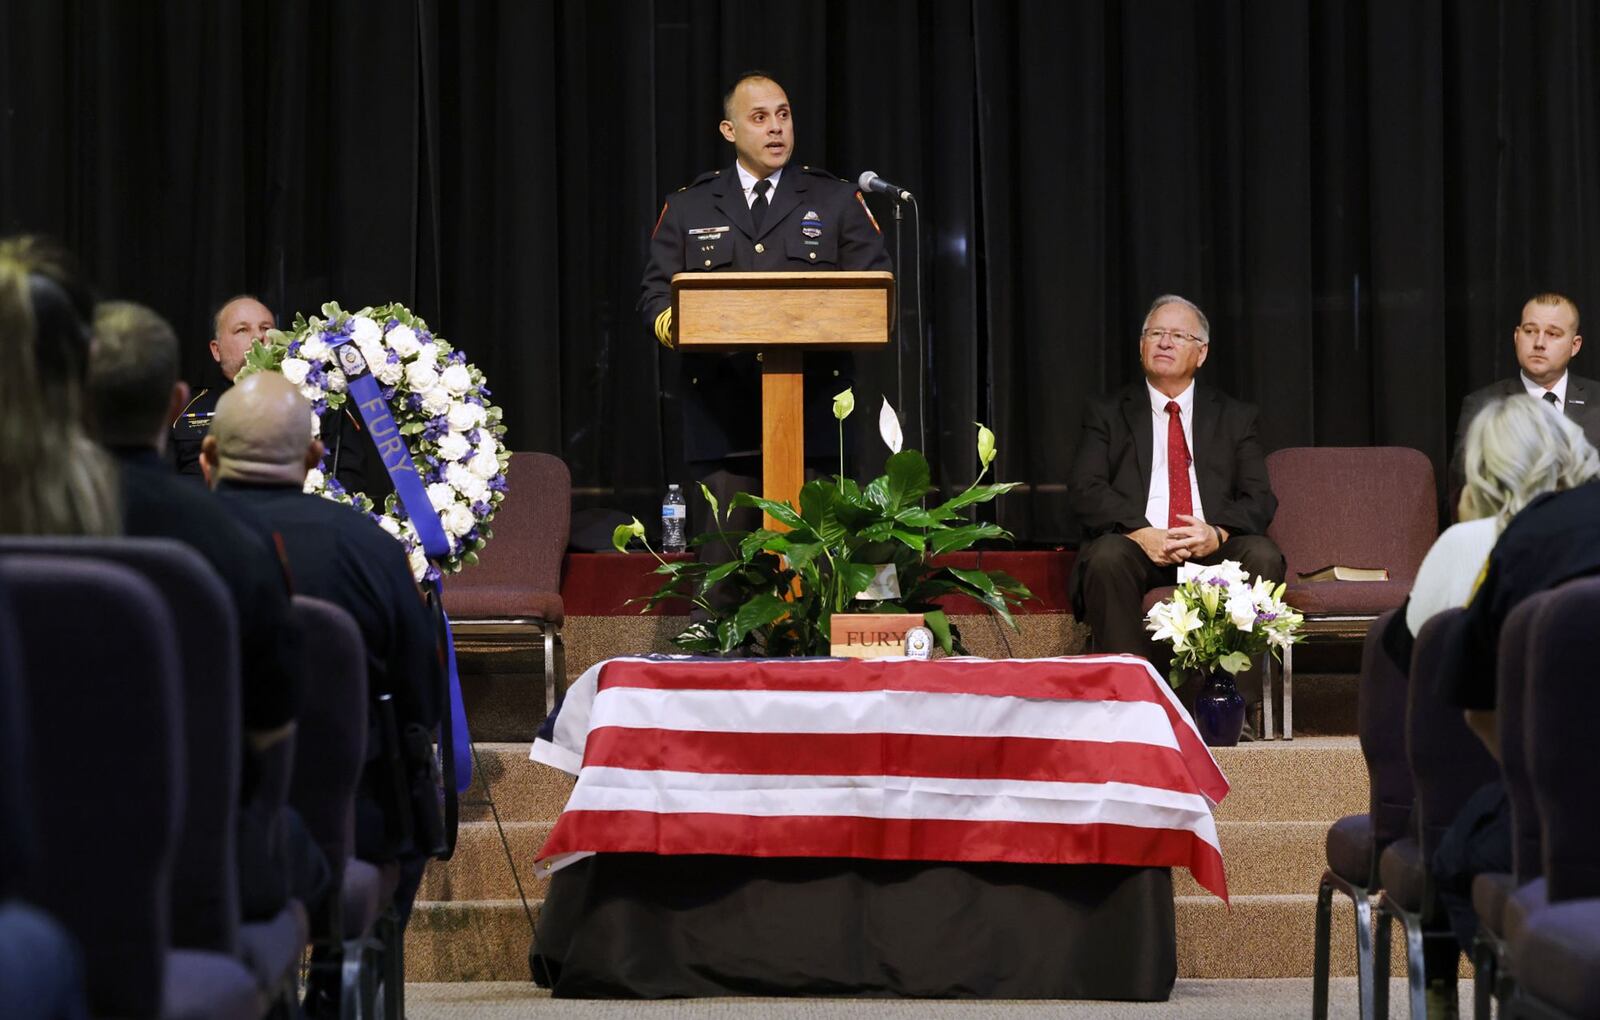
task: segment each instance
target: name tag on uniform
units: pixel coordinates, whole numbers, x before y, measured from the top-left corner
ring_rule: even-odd
[[[180,416],[175,424],[175,428],[197,431],[203,431],[208,430],[215,412],[202,412],[204,413],[187,414]]]
[[[722,226],[694,228],[688,231],[689,236],[694,237],[700,240],[716,240],[731,228],[727,225]]]

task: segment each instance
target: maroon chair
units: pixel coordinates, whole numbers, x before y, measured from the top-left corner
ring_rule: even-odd
[[[1559,586],[1536,620],[1525,695],[1525,753],[1540,823],[1543,877],[1518,890],[1506,904],[1505,929],[1517,977],[1513,1006],[1517,1016],[1600,1017],[1600,853],[1600,812],[1595,809],[1595,790],[1600,784],[1600,759],[1594,742],[1594,722],[1600,709],[1600,686],[1595,683],[1594,664],[1600,652],[1600,633],[1594,624],[1600,611],[1600,578],[1587,578]]]
[[[521,452],[512,454],[507,471],[508,493],[491,523],[492,536],[479,563],[445,579],[444,604],[458,645],[478,642],[493,647],[542,648],[545,683],[545,714],[554,709],[559,686],[564,686],[564,648],[561,637],[564,609],[560,592],[561,570],[570,530],[571,502],[571,474],[563,461],[551,454]]]
[[[1379,859],[1381,885],[1376,933],[1374,987],[1380,997],[1387,994],[1390,965],[1390,936],[1393,919],[1399,918],[1406,930],[1411,1017],[1426,1016],[1424,939],[1455,945],[1454,935],[1445,923],[1429,865],[1445,832],[1471,793],[1498,778],[1498,765],[1467,726],[1461,710],[1438,695],[1438,679],[1451,665],[1451,652],[1459,646],[1464,610],[1457,608],[1438,613],[1424,625],[1415,642],[1407,694],[1406,753],[1415,788],[1414,834],[1390,844]],[[1386,1002],[1380,1001],[1376,1015],[1386,1015]]]
[[[1514,608],[1502,626],[1497,655],[1496,685],[1497,728],[1500,745],[1500,764],[1506,787],[1511,816],[1513,873],[1479,873],[1472,884],[1472,903],[1480,923],[1473,948],[1474,968],[1475,1017],[1488,1020],[1491,996],[1505,1004],[1514,981],[1504,937],[1504,919],[1507,903],[1519,888],[1537,879],[1542,874],[1540,823],[1527,764],[1524,737],[1527,678],[1540,648],[1533,638],[1540,628],[1539,614],[1555,594],[1555,590],[1536,593]]]
[[[1378,859],[1388,846],[1406,835],[1413,804],[1413,787],[1405,752],[1405,728],[1408,676],[1389,656],[1383,646],[1384,631],[1398,610],[1389,610],[1372,623],[1364,644],[1359,693],[1359,738],[1369,780],[1369,812],[1340,818],[1325,836],[1327,866],[1319,884],[1315,915],[1314,952],[1313,1018],[1327,1017],[1330,964],[1332,895],[1336,891],[1350,897],[1354,903],[1360,1017],[1375,1016],[1371,898],[1380,888]]]
[[[1433,464],[1419,451],[1403,447],[1286,448],[1267,455],[1266,464],[1272,489],[1280,502],[1267,533],[1286,557],[1286,601],[1305,616],[1301,639],[1360,640],[1379,614],[1403,604],[1422,561],[1437,535],[1436,497]],[[1390,580],[1378,582],[1329,581],[1304,582],[1298,576],[1329,565],[1387,568]],[[1293,645],[1283,658],[1283,733],[1292,739]],[[1264,737],[1272,736],[1271,671],[1264,678]]]

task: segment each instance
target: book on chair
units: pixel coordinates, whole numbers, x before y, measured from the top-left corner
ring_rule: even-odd
[[[1335,580],[1342,581],[1359,581],[1368,582],[1389,580],[1387,568],[1355,567],[1339,565],[1331,565],[1298,574],[1299,580],[1314,582]]]

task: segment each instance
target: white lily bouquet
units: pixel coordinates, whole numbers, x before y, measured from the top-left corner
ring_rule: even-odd
[[[1239,562],[1229,560],[1199,569],[1198,573],[1176,586],[1170,598],[1151,607],[1145,619],[1155,641],[1170,641],[1173,651],[1170,682],[1186,670],[1210,672],[1220,669],[1234,676],[1248,668],[1253,658],[1266,651],[1281,659],[1282,650],[1294,642],[1303,617],[1283,601],[1285,586],[1260,578],[1251,581]]]

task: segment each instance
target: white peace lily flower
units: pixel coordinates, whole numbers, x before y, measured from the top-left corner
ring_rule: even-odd
[[[362,348],[364,353],[367,346],[380,344],[383,334],[381,326],[368,316],[355,316],[351,321],[351,338]]]
[[[320,469],[312,468],[307,473],[303,486],[303,491],[307,493],[315,493],[319,491],[323,488],[325,481],[323,473]]]
[[[447,461],[454,462],[463,460],[473,449],[464,436],[456,432],[449,432],[439,440],[439,456]]]
[[[445,529],[451,536],[459,538],[472,530],[476,523],[473,513],[465,506],[458,503],[443,511],[442,518],[442,523]]]
[[[417,353],[422,346],[413,329],[403,324],[398,324],[384,335],[384,339],[388,346],[403,358],[408,358]]]
[[[320,362],[325,361],[330,351],[327,345],[318,334],[313,333],[303,340],[301,346],[301,357],[313,362]]]
[[[436,386],[439,381],[438,373],[432,364],[419,361],[415,361],[406,366],[405,373],[407,384],[413,392],[424,394]]]
[[[435,510],[441,511],[456,503],[456,490],[446,482],[436,482],[427,486],[426,491],[430,503]]]
[[[447,414],[453,404],[451,397],[447,390],[441,386],[436,386],[422,394],[423,410],[430,417],[435,417]]]
[[[448,422],[451,429],[455,431],[466,432],[483,424],[486,419],[486,413],[482,406],[467,402],[457,402],[448,413]]]
[[[403,364],[384,361],[375,362],[373,374],[383,385],[390,386],[397,385],[403,377],[405,370]]]
[[[385,515],[380,517],[378,523],[385,531],[396,538],[400,538],[402,533],[399,522],[389,516]]]
[[[880,409],[879,424],[880,436],[892,453],[900,453],[903,443],[903,436],[898,417],[890,403],[884,398]]]
[[[452,364],[445,368],[440,375],[440,380],[444,388],[453,395],[458,396],[464,395],[472,386],[470,374],[464,365],[458,364]]]
[[[301,358],[295,357],[286,357],[280,364],[281,374],[293,385],[300,386],[305,380],[311,366],[309,362]]]
[[[330,392],[341,393],[346,391],[348,387],[348,380],[341,370],[334,368],[329,368],[325,375],[327,387]]]

